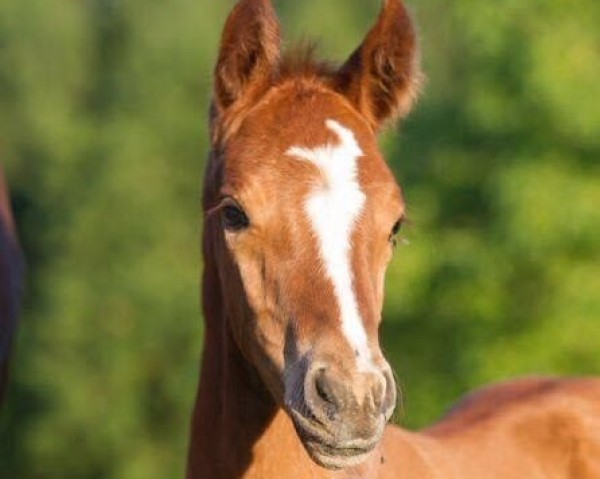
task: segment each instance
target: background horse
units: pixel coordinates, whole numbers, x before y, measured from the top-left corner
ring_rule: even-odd
[[[8,189],[2,169],[0,167],[0,404],[3,400],[6,393],[8,381],[8,370],[11,346],[16,328],[19,306],[22,283],[23,268],[10,203]]]
[[[410,18],[400,0],[386,0],[379,19],[362,44],[339,70],[314,61],[306,51],[282,57],[278,21],[268,0],[240,0],[226,23],[215,73],[215,94],[211,117],[212,148],[204,188],[204,254],[203,303],[206,328],[201,379],[192,429],[188,478],[316,478],[339,477],[382,478],[600,478],[600,381],[593,379],[568,380],[534,379],[503,384],[470,396],[439,424],[418,434],[385,425],[396,405],[396,383],[380,347],[378,333],[382,310],[384,275],[407,210],[401,192],[378,148],[376,136],[385,124],[409,113],[421,83],[417,42]]]

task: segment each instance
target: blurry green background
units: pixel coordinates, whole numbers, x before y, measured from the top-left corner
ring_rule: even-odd
[[[199,188],[207,150],[206,114],[220,30],[232,2],[211,0],[6,0],[0,3],[0,159],[7,169],[29,267],[28,287],[14,364],[15,370],[9,402],[0,415],[0,477],[9,479],[98,478],[146,479],[183,477],[189,418],[198,377],[202,327],[199,311]],[[414,116],[382,141],[405,192],[412,222],[405,233],[411,245],[399,248],[388,276],[384,343],[405,392],[403,423],[415,428],[435,419],[461,394],[484,383],[520,374],[600,374],[600,175],[600,3],[596,0],[411,0],[420,27],[424,64],[430,82]],[[318,35],[324,54],[342,61],[362,38],[377,14],[378,0],[278,0],[277,4],[289,39]]]

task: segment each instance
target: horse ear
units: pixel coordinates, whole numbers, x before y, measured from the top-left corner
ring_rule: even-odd
[[[239,0],[227,20],[223,31],[218,59],[215,71],[215,99],[216,107],[222,112],[255,88],[266,87],[276,67],[280,53],[280,32],[279,23],[275,12],[269,0]]]
[[[389,120],[395,120],[408,114],[418,94],[423,77],[420,68],[420,60],[416,33],[409,15],[401,0],[384,0],[384,4],[376,24],[367,35],[363,42],[340,69],[335,79],[338,90],[345,95],[376,129]]]

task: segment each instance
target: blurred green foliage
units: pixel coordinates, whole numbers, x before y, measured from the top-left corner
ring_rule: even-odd
[[[183,476],[188,423],[197,381],[202,332],[199,310],[199,186],[207,149],[206,114],[220,29],[231,3],[208,0],[99,0],[75,1],[12,0],[0,2],[0,155],[12,183],[19,224],[29,263],[29,285],[15,360],[14,386],[0,420],[0,477],[9,479],[98,478],[148,479]],[[405,234],[411,246],[400,247],[388,275],[384,344],[406,393],[402,423],[418,427],[438,417],[460,394],[486,382],[523,374],[596,374],[600,372],[599,176],[600,132],[600,3],[595,0],[411,1],[421,31],[424,66],[430,81],[417,111],[400,129],[385,136],[384,146],[409,202],[411,225]],[[324,53],[341,60],[357,45],[377,13],[377,0],[278,0],[277,5],[290,38],[321,37]]]

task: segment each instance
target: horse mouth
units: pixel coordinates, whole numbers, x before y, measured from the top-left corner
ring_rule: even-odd
[[[353,447],[340,447],[309,441],[303,443],[311,458],[318,464],[326,469],[335,470],[340,470],[359,465],[367,459],[373,448],[368,449]]]
[[[375,436],[366,440],[360,439],[345,441],[338,438],[314,417],[308,417],[295,410],[290,410],[292,421],[300,439],[305,449],[313,461],[326,469],[335,470],[344,469],[358,465],[365,461],[378,444],[383,434],[385,421],[382,421],[382,426]]]

